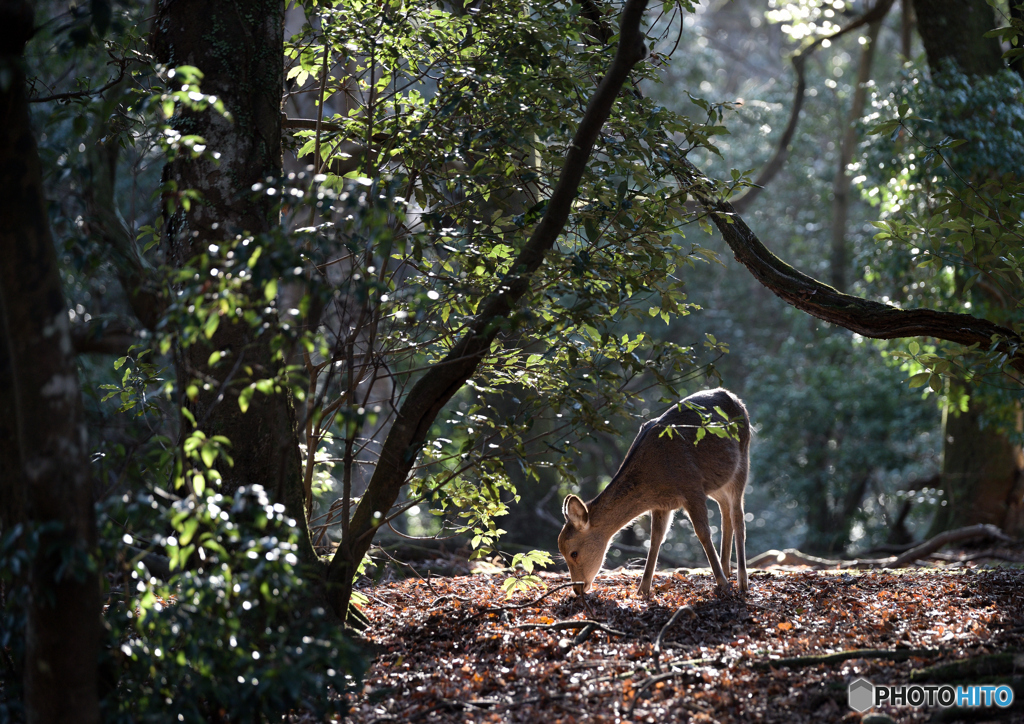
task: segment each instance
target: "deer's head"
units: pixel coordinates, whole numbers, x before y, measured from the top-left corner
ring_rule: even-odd
[[[601,568],[610,538],[600,534],[592,523],[587,505],[577,496],[568,494],[563,503],[563,513],[567,522],[558,536],[558,547],[568,566],[571,578],[574,583],[574,591],[579,595],[590,591],[595,577]]]

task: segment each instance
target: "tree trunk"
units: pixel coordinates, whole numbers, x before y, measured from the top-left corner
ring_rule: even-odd
[[[16,524],[25,522],[25,490],[20,479],[13,471],[20,471],[22,466],[18,445],[14,373],[9,349],[7,345],[8,337],[4,320],[6,315],[0,294],[0,471],[4,471],[0,476],[0,538],[9,533]]]
[[[1020,473],[1018,466],[1018,451],[1005,434],[981,427],[986,408],[971,398],[968,411],[955,415],[948,411],[943,426],[944,442],[941,482],[947,504],[939,509],[928,532],[928,538],[949,529],[979,524],[992,524],[1003,528],[1012,521],[1013,497]]]
[[[1018,451],[1003,432],[981,428],[986,411],[984,403],[972,394],[968,412],[959,415],[947,414],[944,429],[942,482],[948,504],[941,508],[933,521],[929,536],[953,527],[984,523],[1002,526],[1009,524],[1008,507],[1019,476]],[[915,0],[915,10],[932,77],[945,73],[951,63],[966,75],[993,75],[1005,67],[1000,46],[996,38],[985,38],[984,34],[995,26],[994,12],[984,0]]]
[[[863,115],[867,92],[867,85],[870,79],[876,45],[883,18],[870,23],[862,50],[851,105],[842,130],[838,163],[833,183],[831,271],[831,284],[842,293],[848,290],[848,261],[846,235],[849,205],[850,179],[847,168],[852,158],[857,142],[857,124]]]
[[[203,198],[187,212],[178,207],[166,220],[164,244],[169,263],[178,268],[185,267],[212,244],[219,245],[241,234],[258,236],[273,230],[279,223],[271,196],[253,198],[252,185],[281,176],[282,162],[280,101],[283,84],[283,0],[262,0],[241,5],[223,0],[160,0],[151,41],[157,60],[170,66],[193,65],[202,71],[201,91],[220,97],[231,116],[231,121],[213,111],[184,113],[174,121],[181,131],[203,136],[209,149],[220,153],[219,163],[206,158],[174,160],[165,171],[165,180],[176,184],[176,190],[198,189]],[[242,485],[261,484],[275,501],[284,504],[302,531],[302,552],[308,560],[314,559],[306,525],[300,458],[294,408],[288,390],[278,386],[272,394],[255,394],[246,413],[241,412],[235,391],[244,380],[277,377],[281,364],[273,359],[268,335],[257,336],[247,324],[224,316],[210,341],[179,349],[175,365],[180,389],[196,378],[208,380],[195,399],[184,403],[207,436],[223,435],[231,441],[232,468],[221,464],[222,492],[230,496]],[[211,368],[207,361],[213,350],[227,351],[226,359]]]
[[[12,397],[18,452],[12,453],[8,441],[3,443],[4,464],[16,455],[22,465],[2,470],[5,504],[11,498],[23,500],[25,521],[40,537],[30,560],[23,698],[27,722],[95,722],[99,721],[96,668],[100,634],[99,580],[95,570],[95,525],[90,484],[87,442],[67,312],[46,212],[38,152],[29,122],[22,54],[33,29],[33,11],[29,2],[0,1],[0,169],[0,309],[3,313],[0,373],[0,402],[10,414]]]
[[[982,76],[995,74],[1005,67],[998,39],[984,37],[986,33],[995,27],[993,10],[985,0],[914,0],[913,6],[918,28],[926,53],[929,68],[933,74],[941,73],[947,60],[953,62],[964,74]]]
[[[509,317],[529,288],[531,279],[563,230],[578,192],[578,186],[600,131],[632,67],[646,55],[641,26],[648,0],[627,0],[621,14],[619,42],[613,62],[589,102],[567,152],[564,164],[544,214],[506,276],[492,293],[480,303],[476,316],[465,334],[442,361],[433,366],[419,378],[402,404],[385,442],[367,489],[353,515],[348,536],[341,543],[331,562],[328,574],[332,607],[341,616],[346,616],[354,582],[355,568],[371,544],[374,534],[398,498],[435,418],[442,408],[473,374],[501,328],[501,321]]]

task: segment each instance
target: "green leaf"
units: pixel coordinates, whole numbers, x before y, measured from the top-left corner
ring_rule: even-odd
[[[240,392],[238,402],[240,409],[244,413],[248,410],[251,400],[256,390],[255,385],[249,385]]]
[[[923,386],[928,381],[932,374],[928,372],[921,372],[911,376],[908,381],[909,388],[915,388]]]
[[[204,328],[204,334],[208,340],[212,338],[218,327],[220,318],[218,314],[211,313],[207,318]]]
[[[186,545],[191,541],[198,529],[199,525],[199,521],[195,518],[189,518],[184,524],[181,529],[181,533],[179,537],[179,541],[181,545]],[[196,489],[197,494],[201,494],[202,491],[197,488]],[[193,482],[195,486],[195,478]],[[205,481],[204,483],[204,490],[205,488]]]
[[[897,120],[889,120],[881,123],[875,126],[868,131],[868,135],[885,135],[891,133],[900,126],[900,122]]]

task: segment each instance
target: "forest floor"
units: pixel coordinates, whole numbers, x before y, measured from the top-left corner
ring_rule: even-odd
[[[898,571],[752,571],[749,594],[719,593],[707,572],[683,570],[658,574],[650,602],[635,593],[639,574],[621,570],[601,574],[583,601],[569,589],[551,590],[569,581],[566,575],[542,574],[549,592],[519,593],[507,600],[498,575],[415,578],[362,589],[370,599],[364,610],[372,623],[363,634],[379,652],[366,675],[362,693],[351,700],[351,721],[378,724],[385,722],[831,722],[1024,721],[1024,570],[1013,568],[940,570],[921,568]],[[993,706],[976,710],[882,706],[861,716],[848,706],[848,684],[861,676],[878,685],[920,683],[1011,684],[1017,696],[1008,710]],[[947,666],[957,660],[971,662],[959,670]],[[821,656],[847,651],[822,662]]]

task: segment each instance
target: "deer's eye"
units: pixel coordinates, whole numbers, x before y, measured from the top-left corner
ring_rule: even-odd
[[[578,551],[573,551],[572,553],[571,551],[570,557],[575,560],[578,556]]]

